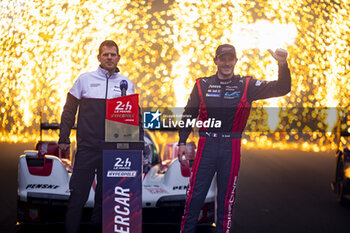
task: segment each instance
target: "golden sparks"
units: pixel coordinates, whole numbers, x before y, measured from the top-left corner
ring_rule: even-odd
[[[145,1],[79,0],[48,1],[44,0],[0,1],[0,90],[0,140],[11,142],[37,140],[41,111],[44,121],[58,122],[68,91],[79,73],[96,69],[98,62],[96,58],[98,46],[104,39],[114,39],[120,47],[121,59],[119,66],[122,72],[134,82],[143,107],[184,106],[196,78],[213,74],[216,70],[212,59],[217,46],[222,43],[231,43],[236,46],[239,60],[235,72],[264,80],[273,80],[277,78],[277,64],[265,50],[284,46],[289,52],[288,62],[292,73],[292,90],[290,94],[281,98],[256,102],[247,127],[246,138],[242,141],[246,147],[277,148],[298,148],[317,151],[335,149],[334,135],[330,133],[341,118],[343,124],[337,128],[346,130],[350,123],[348,111],[350,104],[350,4],[340,0],[262,0],[258,1],[232,0],[173,1],[163,0]],[[264,104],[272,108],[261,109]]]

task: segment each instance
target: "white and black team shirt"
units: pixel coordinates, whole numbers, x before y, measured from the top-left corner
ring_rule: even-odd
[[[63,110],[61,119],[59,143],[70,143],[69,139],[70,131],[74,124],[77,109],[79,109],[77,125],[77,140],[78,146],[93,148],[103,148],[104,143],[106,108],[106,100],[121,96],[120,83],[124,79],[128,84],[127,95],[135,93],[134,86],[132,82],[126,77],[118,73],[119,70],[111,75],[109,75],[108,71],[99,66],[97,70],[92,72],[88,72],[80,75],[67,95],[67,100]]]

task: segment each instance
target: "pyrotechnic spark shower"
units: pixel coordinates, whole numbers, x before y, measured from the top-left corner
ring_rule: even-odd
[[[120,65],[121,72],[135,82],[143,107],[174,106],[183,107],[196,78],[210,75],[216,70],[212,59],[217,46],[222,43],[231,43],[236,46],[239,59],[235,72],[264,80],[277,79],[277,66],[266,50],[270,48],[284,47],[290,52],[289,61],[293,81],[291,93],[285,97],[268,101],[260,101],[253,104],[255,108],[248,123],[247,134],[250,138],[244,140],[245,146],[292,148],[299,145],[306,150],[329,150],[328,142],[332,140],[332,135],[323,133],[332,129],[339,114],[345,119],[342,129],[350,125],[347,113],[350,100],[350,61],[350,4],[340,0],[261,0],[257,1],[235,0],[170,1],[166,0],[144,1],[110,1],[77,1],[18,0],[14,1],[0,1],[0,90],[0,140],[12,142],[36,140],[38,136],[39,114],[43,112],[44,121],[59,121],[66,94],[80,72],[96,69],[98,62],[96,58],[98,45],[105,39],[113,39],[119,44],[122,55]],[[283,109],[268,114],[263,105],[277,106]],[[310,134],[306,139],[299,137],[300,133]],[[275,131],[272,138],[266,135]]]

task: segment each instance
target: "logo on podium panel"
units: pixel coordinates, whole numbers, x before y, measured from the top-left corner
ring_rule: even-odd
[[[135,142],[139,141],[139,113],[138,98],[138,94],[130,95],[107,100],[106,107],[105,137],[105,142],[121,142],[125,141],[130,142]]]
[[[142,228],[142,151],[128,150],[104,150],[103,153],[103,233],[126,233],[141,232]]]

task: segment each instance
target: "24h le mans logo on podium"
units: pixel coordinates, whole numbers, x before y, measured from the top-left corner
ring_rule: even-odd
[[[106,110],[105,133],[105,142],[119,142],[123,141],[128,142],[135,142],[139,141],[139,113],[138,98],[138,94],[134,94],[106,100]]]

